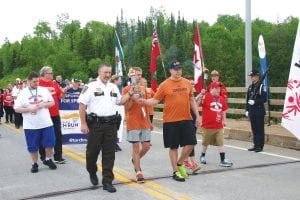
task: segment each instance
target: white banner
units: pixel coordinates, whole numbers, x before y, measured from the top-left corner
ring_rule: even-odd
[[[294,48],[293,54],[290,71],[287,87],[286,91],[286,95],[284,105],[282,117],[282,126],[286,128],[300,140],[300,26],[300,22],[299,22]]]

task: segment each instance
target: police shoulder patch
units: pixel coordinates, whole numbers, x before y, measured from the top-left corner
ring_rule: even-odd
[[[85,85],[82,89],[81,94],[83,94],[87,91],[88,87],[88,85]]]

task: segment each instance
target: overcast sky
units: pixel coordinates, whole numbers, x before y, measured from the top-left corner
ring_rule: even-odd
[[[150,14],[150,7],[158,8],[162,7],[165,9],[168,16],[173,13],[177,19],[178,10],[186,20],[190,22],[194,19],[201,21],[203,20],[212,24],[216,21],[217,16],[221,14],[228,14],[232,15],[239,14],[245,20],[245,0],[101,0],[13,0],[2,0],[0,10],[0,44],[3,44],[5,36],[12,42],[19,40],[19,42],[26,33],[32,34],[34,28],[40,20],[49,22],[52,28],[55,28],[55,23],[59,14],[68,13],[71,20],[79,20],[83,27],[89,21],[93,20],[108,23],[113,25],[120,13],[122,7],[125,19],[143,19]],[[299,0],[252,0],[252,19],[259,18],[271,22],[281,21],[290,16],[299,17]]]

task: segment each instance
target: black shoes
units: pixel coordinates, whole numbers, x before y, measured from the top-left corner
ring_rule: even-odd
[[[38,171],[38,165],[39,164],[35,163],[32,165],[31,172],[32,173],[37,173]]]
[[[248,151],[255,151],[256,149],[256,147],[251,147],[253,148],[249,148]]]
[[[48,166],[49,168],[53,170],[57,169],[57,167],[53,161],[51,160],[53,159],[48,159],[50,160],[45,160],[44,159],[43,164]]]
[[[66,160],[64,158],[60,158],[62,159],[56,160],[54,158],[54,163],[59,164],[65,164]]]
[[[116,192],[116,188],[110,183],[103,183],[103,190],[105,190],[111,193],[112,193]],[[90,174],[90,180],[93,186],[94,184],[94,186],[98,185],[98,178],[96,174],[97,173],[92,173],[94,174]]]
[[[253,151],[257,153],[258,152],[264,151],[263,150],[263,148],[259,148],[254,147],[250,148],[249,147],[248,151]]]
[[[118,144],[116,144],[116,147],[115,152],[122,151],[122,150]]]
[[[103,190],[105,190],[111,193],[112,193],[116,192],[116,188],[110,183],[103,183]]]
[[[95,186],[98,185],[98,178],[96,174],[97,173],[93,174],[90,174],[90,182],[93,183],[91,184]]]

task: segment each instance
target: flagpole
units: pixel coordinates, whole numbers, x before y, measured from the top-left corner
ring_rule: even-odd
[[[161,56],[160,54],[161,58],[161,60],[164,73],[165,79],[167,78],[164,64],[163,60],[163,56],[161,52],[160,47],[158,36],[158,35],[157,33],[158,45]]]
[[[155,21],[154,26],[154,32],[156,32],[158,45],[160,53],[161,61],[164,73],[165,79],[167,78],[166,72],[163,60],[163,55],[161,51],[159,40],[157,31],[156,26],[156,21],[153,16],[153,21]]]
[[[127,69],[125,64],[125,60],[123,65],[124,67],[126,76],[125,74],[126,77],[127,75]]]
[[[198,22],[196,21],[197,32],[197,36],[199,41],[200,54],[202,69],[202,80],[204,84],[203,84],[202,88],[206,90],[207,88],[207,82],[206,82],[208,78],[207,70],[203,69],[205,68],[208,69],[205,67],[204,58],[202,47],[201,41],[199,28],[198,26]]]

